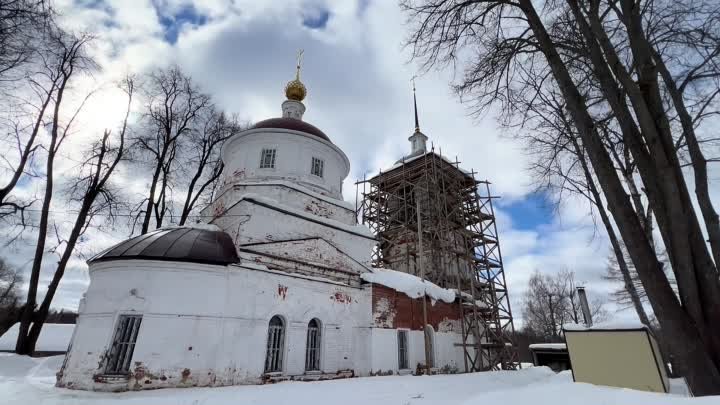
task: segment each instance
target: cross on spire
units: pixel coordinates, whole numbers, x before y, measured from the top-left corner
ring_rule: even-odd
[[[297,56],[296,75],[296,80],[300,80],[300,74],[302,59],[304,53],[304,49],[300,49]]]

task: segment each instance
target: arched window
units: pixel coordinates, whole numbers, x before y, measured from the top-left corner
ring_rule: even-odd
[[[321,326],[320,321],[316,319],[313,319],[308,323],[306,350],[306,356],[305,371],[319,371],[320,369],[321,334]]]
[[[283,365],[284,340],[285,334],[285,324],[281,317],[276,315],[272,317],[269,323],[265,368],[265,372],[278,372],[282,371]]]

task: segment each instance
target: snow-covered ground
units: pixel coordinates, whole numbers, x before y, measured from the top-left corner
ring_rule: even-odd
[[[45,352],[65,352],[71,339],[75,325],[73,324],[58,324],[48,323],[43,326],[35,346],[36,351]],[[16,323],[0,337],[0,351],[14,351],[19,332],[20,322]]]
[[[62,363],[62,356],[37,359],[0,352],[0,403],[7,404],[128,405],[227,405],[260,404],[286,405],[310,404],[317,405],[331,404],[354,405],[473,405],[492,404],[553,405],[571,404],[596,405],[635,405],[642,404],[665,405],[720,405],[720,397],[690,398],[574,383],[569,372],[557,374],[542,366],[515,372],[496,372],[415,377],[411,376],[395,376],[358,378],[321,382],[285,382],[272,385],[211,388],[166,389],[151,391],[116,393],[97,393],[54,388],[55,373]]]

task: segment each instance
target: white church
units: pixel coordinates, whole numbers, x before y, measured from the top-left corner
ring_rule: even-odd
[[[428,363],[435,372],[459,372],[464,355],[460,325],[461,310],[454,290],[441,288],[408,273],[371,267],[371,253],[378,242],[372,232],[357,221],[355,207],[342,200],[342,185],[350,170],[348,157],[324,132],[303,120],[306,89],[299,79],[299,68],[296,78],[286,85],[281,117],[263,120],[228,141],[221,152],[226,172],[223,187],[213,204],[203,212],[209,223],[186,227],[166,227],[135,237],[106,250],[89,260],[90,286],[80,302],[79,317],[56,385],[82,390],[117,391],[172,387],[221,386],[291,380],[318,380],[348,377],[415,373]],[[426,154],[425,135],[412,137],[411,156]],[[425,333],[430,339],[428,355],[425,351]],[[421,310],[423,299],[428,307],[424,319]]]

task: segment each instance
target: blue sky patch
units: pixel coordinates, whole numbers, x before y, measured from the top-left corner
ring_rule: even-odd
[[[199,26],[200,25],[204,25],[207,21],[207,17],[197,12],[197,10],[192,6],[185,7],[175,14],[168,14],[164,11],[162,6],[158,1],[154,1],[153,3],[160,22],[164,30],[164,37],[166,41],[172,44],[175,44],[183,25],[188,24]]]
[[[554,216],[553,208],[550,202],[543,193],[534,193],[528,195],[523,199],[503,204],[502,199],[498,201],[498,206],[512,218],[513,228],[521,230],[532,230],[542,225],[551,223]]]
[[[320,9],[313,10],[307,13],[303,14],[303,25],[309,28],[316,29],[323,29],[325,28],[330,17],[330,12],[326,9],[318,8]]]

